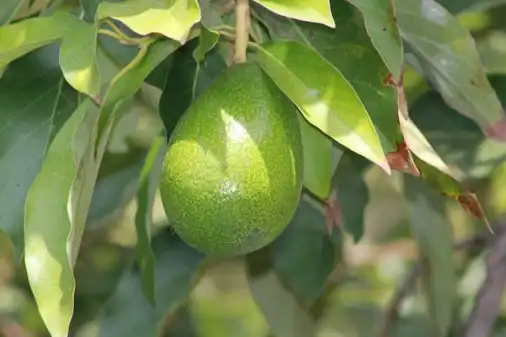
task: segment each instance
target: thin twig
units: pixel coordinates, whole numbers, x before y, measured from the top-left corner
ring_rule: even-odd
[[[242,63],[246,62],[246,54],[248,45],[249,37],[249,0],[237,0],[236,5],[236,31],[235,44],[234,63]]]
[[[409,294],[415,283],[418,277],[422,274],[423,268],[423,263],[417,263],[411,270],[395,292],[389,304],[383,319],[382,322],[380,336],[383,337],[388,337],[391,329],[392,324],[395,320],[397,316],[399,306],[400,306],[404,298]]]
[[[498,237],[487,257],[487,276],[480,290],[476,296],[474,307],[469,316],[467,323],[461,336],[466,337],[473,337],[490,336],[495,322],[499,313],[502,298],[506,285],[506,233],[503,231]]]
[[[423,260],[415,264],[415,265],[408,274],[403,281],[398,287],[388,305],[383,318],[380,329],[379,337],[388,337],[393,324],[397,316],[399,307],[404,299],[409,294],[418,278],[423,272],[425,268],[424,268]],[[497,238],[499,234],[506,233],[506,224],[496,226],[496,236],[492,235],[488,232],[480,233],[470,238],[455,243],[453,247],[454,250],[462,250],[485,246],[491,241]],[[475,335],[468,335],[465,337],[475,337]]]

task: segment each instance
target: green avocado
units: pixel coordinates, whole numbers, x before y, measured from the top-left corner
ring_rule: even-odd
[[[302,146],[297,111],[293,105],[256,63],[235,64],[219,75],[209,87],[197,98],[180,119],[170,137],[162,172],[160,191],[163,204],[170,223],[175,232],[188,244],[198,250],[210,255],[233,256],[246,254],[266,246],[281,234],[293,217],[300,198],[302,187],[303,161]]]

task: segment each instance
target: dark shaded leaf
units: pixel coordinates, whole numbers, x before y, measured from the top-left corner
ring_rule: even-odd
[[[168,74],[167,81],[160,100],[160,115],[164,123],[166,129],[167,137],[169,137],[181,115],[184,113],[196,97],[212,83],[213,79],[226,69],[226,64],[217,51],[213,50],[208,53],[205,60],[198,64],[192,56],[192,54],[198,44],[196,40],[192,40],[175,52],[172,68]]]
[[[370,165],[367,161],[353,153],[346,151],[341,157],[333,178],[333,188],[336,190],[337,200],[341,216],[338,224],[351,234],[355,242],[358,242],[362,237],[364,233],[364,224],[365,209],[369,201],[369,191],[364,179],[365,169]]]
[[[488,137],[506,142],[506,117],[502,106],[496,94],[487,78],[473,39],[469,32],[443,7],[433,0],[405,0],[396,2],[396,10],[401,34],[412,50],[416,69],[420,69],[434,87],[440,92],[446,103],[460,113],[474,121]]]
[[[456,273],[453,261],[453,253],[452,249],[453,241],[451,225],[447,221],[442,197],[427,187],[422,181],[410,176],[405,176],[405,188],[408,201],[411,229],[420,247],[421,255],[425,262],[427,270],[424,274],[424,283],[427,295],[427,311],[432,320],[435,336],[446,336],[452,323],[455,306],[457,282]]]
[[[137,260],[140,268],[142,289],[145,295],[153,306],[155,302],[155,268],[155,257],[151,248],[151,240],[152,210],[155,194],[157,190],[160,177],[160,170],[163,163],[163,159],[167,148],[164,135],[155,138],[147,155],[144,166],[141,172],[139,189],[137,195],[137,210],[135,220],[137,236],[137,247],[136,245]]]
[[[87,220],[87,229],[98,229],[102,223],[106,224],[110,218],[114,216],[129,201],[135,196],[137,189],[138,181],[144,162],[146,154],[144,150],[134,150],[124,154],[110,153],[106,151],[103,158],[99,172],[98,180],[95,185],[91,204]]]
[[[280,337],[312,337],[316,335],[316,324],[313,318],[305,306],[299,302],[295,295],[286,288],[273,268],[268,249],[262,249],[246,256],[248,279],[251,292],[256,302],[262,311],[273,335]]]
[[[297,211],[288,227],[272,245],[272,253],[273,265],[282,281],[292,290],[297,297],[305,303],[311,303],[324,294],[327,279],[341,258],[341,233],[337,231],[329,235],[326,228],[325,219],[320,206],[320,210],[305,196],[301,200]]]
[[[464,173],[466,177],[475,178],[482,178],[488,176],[502,161],[506,160],[506,149],[502,144],[486,138],[477,125],[467,118],[459,114],[454,110],[446,105],[437,92],[431,91],[426,93],[414,102],[410,110],[410,116],[420,130],[444,161],[451,167],[456,167]],[[499,94],[502,102],[506,102],[506,77],[502,76],[491,77],[491,82],[494,88]]]
[[[141,277],[138,271],[134,269],[127,271],[121,279],[119,284],[114,293],[105,305],[103,318],[100,320],[99,337],[136,337],[140,336],[151,337],[157,336],[157,326],[166,315],[176,310],[186,298],[199,277],[198,269],[204,260],[204,255],[186,245],[171,229],[167,228],[153,239],[153,251],[157,257],[155,265],[156,273],[155,282],[156,306],[152,308],[139,286]]]
[[[0,214],[0,226],[10,235],[16,249],[18,259],[23,248],[23,225],[24,203],[28,189],[40,168],[48,146],[57,132],[77,107],[77,93],[64,82],[58,63],[58,45],[50,45],[20,58],[12,63],[0,79],[0,144],[0,203],[2,207]]]
[[[364,17],[366,29],[374,45],[395,79],[400,79],[403,66],[403,45],[397,25],[397,20],[395,16],[394,1],[390,0],[380,0],[376,1],[360,0],[348,0],[361,11]]]

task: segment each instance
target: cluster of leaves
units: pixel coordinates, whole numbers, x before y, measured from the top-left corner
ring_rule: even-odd
[[[251,289],[276,336],[312,336],[315,322],[302,303],[313,303],[326,289],[325,282],[338,260],[343,237],[331,227],[337,223],[357,241],[363,236],[364,211],[368,198],[363,173],[372,163],[389,175],[402,172],[411,213],[433,214],[434,219],[411,225],[423,253],[437,270],[447,270],[429,279],[429,293],[453,292],[451,257],[452,232],[444,220],[442,195],[457,201],[474,216],[488,223],[477,198],[463,183],[469,176],[487,174],[506,157],[506,119],[500,100],[487,75],[472,36],[446,8],[433,0],[343,0],[281,1],[257,0],[250,2],[251,23],[248,59],[257,63],[299,110],[304,150],[304,197],[290,226],[269,249],[269,263],[265,263],[264,250],[247,256]],[[126,180],[135,180],[137,245],[136,266],[123,276],[107,303],[100,335],[155,335],[158,323],[186,297],[205,258],[182,243],[169,231],[156,237],[172,243],[157,249],[157,241],[151,242],[151,214],[158,183],[158,174],[168,138],[178,119],[210,82],[230,65],[235,31],[234,1],[194,0],[59,1],[44,1],[39,7],[29,1],[8,0],[0,5],[0,95],[2,103],[0,110],[0,225],[13,242],[18,260],[23,255],[29,284],[44,323],[53,337],[67,335],[73,312],[76,288],[74,270],[85,229],[106,202],[122,203],[122,190],[98,200],[98,190],[108,188],[105,161],[112,156],[109,147],[128,112],[146,104],[142,91],[149,85],[160,90],[158,128],[139,158],[141,164],[130,165]],[[410,87],[414,93],[426,90],[426,83],[434,89],[416,102],[413,109],[424,112],[414,116],[409,110],[410,91],[405,92],[405,69],[415,70],[422,82]],[[452,303],[431,302],[442,336],[449,327]],[[144,305],[142,324],[130,325],[119,316],[107,314],[114,306],[136,311]],[[291,330],[287,322],[269,319],[271,310],[293,312],[300,325]],[[493,158],[481,159],[478,153],[484,146],[494,147]],[[458,140],[458,133],[466,131],[475,137],[465,144]],[[456,138],[441,137],[441,133],[456,134]],[[440,241],[427,240],[428,232]],[[128,293],[129,303],[119,303]],[[22,6],[31,9],[20,16]],[[273,309],[273,303],[288,307]],[[161,265],[179,266],[172,270]],[[350,193],[360,195],[359,202]]]

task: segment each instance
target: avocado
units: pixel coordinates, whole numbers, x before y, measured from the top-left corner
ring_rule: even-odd
[[[163,205],[172,228],[187,244],[204,253],[212,255],[230,256],[243,255],[266,246],[281,234],[293,217],[300,198],[302,187],[303,161],[301,136],[296,108],[256,63],[248,62],[231,66],[218,76],[196,99],[179,120],[169,139],[163,166],[160,190]]]

